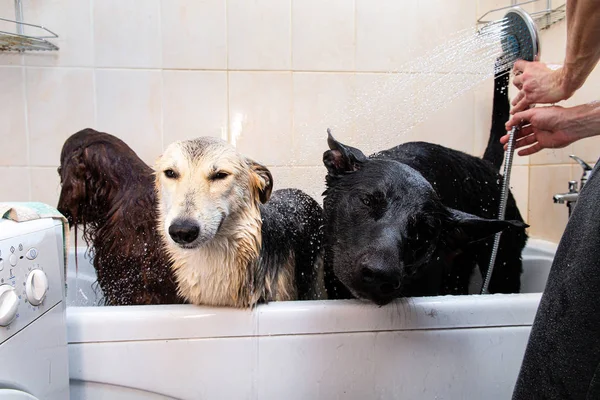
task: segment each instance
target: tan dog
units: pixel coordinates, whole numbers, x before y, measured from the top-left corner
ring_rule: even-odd
[[[301,191],[289,189],[275,191],[270,201],[273,184],[272,175],[266,167],[241,155],[227,142],[211,137],[204,137],[193,140],[177,142],[170,145],[157,162],[155,168],[155,183],[157,192],[159,232],[171,258],[180,296],[195,304],[243,307],[250,307],[261,301],[277,301],[323,297],[316,294],[323,283],[321,248],[322,230],[322,210],[316,201]]]

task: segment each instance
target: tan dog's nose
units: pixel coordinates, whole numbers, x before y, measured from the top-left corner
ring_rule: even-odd
[[[190,244],[198,238],[200,231],[200,227],[194,221],[179,219],[175,219],[169,228],[169,234],[174,241],[179,244]]]

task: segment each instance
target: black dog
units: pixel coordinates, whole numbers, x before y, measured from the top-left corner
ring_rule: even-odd
[[[411,142],[375,154],[367,158],[360,150],[340,143],[329,134],[328,142],[330,150],[324,153],[323,160],[328,172],[326,178],[327,188],[324,194],[325,233],[324,237],[326,282],[329,298],[349,298],[353,296],[371,300],[381,305],[399,297],[453,294],[467,294],[470,277],[476,264],[484,277],[488,267],[495,232],[503,232],[489,290],[493,293],[520,292],[521,252],[527,241],[526,228],[512,195],[508,198],[505,221],[496,220],[503,177],[497,172],[500,164],[497,151],[485,151],[495,156],[494,163],[445,147],[425,142]],[[496,107],[509,98],[496,92],[493,119],[504,118],[503,107]],[[497,138],[504,126],[497,123],[492,126],[492,134]],[[489,146],[500,146],[496,139]]]

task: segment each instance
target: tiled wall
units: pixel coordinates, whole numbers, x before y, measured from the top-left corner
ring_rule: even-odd
[[[492,83],[491,79],[469,90],[416,126],[404,131],[403,121],[380,112],[382,104],[389,111],[396,100],[406,115],[406,105],[424,98],[416,87],[383,99],[379,90],[406,72],[402,67],[415,56],[426,54],[454,32],[474,26],[477,16],[511,1],[479,0],[414,0],[23,0],[26,22],[43,24],[59,34],[57,53],[0,54],[0,140],[2,151],[0,159],[0,200],[34,200],[56,205],[59,189],[57,170],[61,145],[69,135],[88,126],[120,136],[150,165],[169,142],[208,134],[230,140],[242,152],[271,167],[277,188],[292,186],[302,188],[320,200],[325,172],[320,159],[326,147],[325,129],[332,125],[337,138],[370,152],[417,138],[442,144],[480,156],[487,141],[491,113]],[[566,190],[568,180],[580,176],[567,155],[573,152],[593,162],[600,151],[600,141],[590,140],[564,150],[550,151],[528,158],[518,158],[512,176],[514,191],[523,214],[529,219],[532,235],[557,241],[565,226],[567,207],[552,204],[552,194]],[[542,34],[543,60],[561,63],[565,44],[565,23],[560,23]],[[600,79],[598,70],[570,104],[592,99]],[[0,0],[0,17],[13,17],[13,0]],[[347,105],[358,103],[363,109],[358,117]],[[382,122],[389,130],[398,129],[401,134],[380,133]],[[411,81],[417,85],[430,78],[424,75]],[[379,102],[363,101],[379,97]],[[13,28],[0,23],[0,29]]]

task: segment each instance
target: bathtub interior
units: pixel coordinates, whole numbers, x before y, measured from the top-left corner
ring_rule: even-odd
[[[79,269],[75,277],[74,251],[69,256],[67,322],[68,326],[71,399],[193,399],[204,398],[317,399],[414,398],[427,399],[450,398],[474,398],[497,399],[510,398],[535,313],[552,261],[556,246],[548,242],[531,240],[524,253],[523,293],[503,295],[444,296],[406,299],[380,307],[358,301],[321,300],[313,301],[274,302],[249,311],[229,308],[198,307],[189,305],[97,307],[100,293],[95,284],[94,270],[83,250],[78,248]],[[472,292],[477,293],[481,283],[474,282]]]
[[[73,307],[102,306],[102,292],[96,281],[96,276],[89,253],[85,247],[78,247],[76,253],[74,249],[69,250],[67,281],[67,305]],[[543,291],[545,285],[556,248],[556,244],[547,241],[536,239],[530,239],[522,254],[523,260],[523,268],[521,293],[539,293]],[[476,269],[471,277],[470,288],[470,294],[478,294],[482,284],[482,277]],[[77,265],[75,259],[77,253]]]

